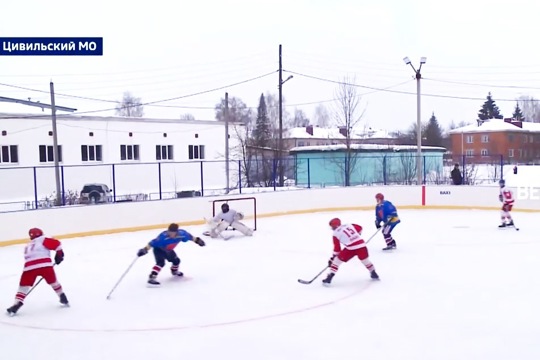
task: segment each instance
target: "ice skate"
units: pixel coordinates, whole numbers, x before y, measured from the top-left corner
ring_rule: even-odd
[[[378,275],[375,270],[374,270],[370,272],[371,279],[376,280],[380,280]]]
[[[184,276],[183,272],[176,270],[171,270],[171,274],[174,276],[182,277]]]
[[[157,275],[151,274],[147,282],[150,285],[155,286],[159,286],[160,284],[161,283],[156,280]]]
[[[17,304],[15,304],[9,308],[8,307],[7,312],[10,316],[14,316],[17,312],[23,305],[23,303],[19,301]]]
[[[393,250],[397,248],[395,240],[393,240],[389,243],[388,243],[386,247],[382,249],[384,251]]]
[[[515,227],[513,220],[512,220],[505,226],[510,227]]]
[[[66,306],[69,306],[69,303],[67,298],[65,294],[66,293],[62,293],[62,295],[61,293],[59,297],[60,299],[60,303]]]
[[[327,286],[331,284],[332,280],[335,275],[334,273],[329,273],[326,278],[322,280],[322,282],[324,286]]]
[[[508,225],[505,223],[501,223],[503,224],[499,225],[499,228],[506,228]]]

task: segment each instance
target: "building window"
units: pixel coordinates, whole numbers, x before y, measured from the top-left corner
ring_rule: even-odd
[[[508,134],[507,139],[508,137],[508,142],[511,143],[514,141],[514,135],[512,134]]]
[[[188,156],[190,160],[193,159],[205,159],[205,152],[204,145],[189,145],[188,148]]]
[[[99,162],[103,160],[102,157],[102,145],[81,145],[81,158],[83,162],[91,161],[95,161]]]
[[[481,152],[481,156],[488,156],[488,150],[486,149],[482,149]]]
[[[173,160],[173,146],[171,145],[156,145],[156,160]]]
[[[523,156],[523,150],[521,149],[517,150],[519,151],[519,158],[522,158]]]
[[[1,147],[0,162],[3,163],[18,163],[18,146],[16,145],[2,145]]]
[[[533,135],[530,135],[529,140],[530,143],[534,143],[534,139]]]
[[[482,143],[488,143],[489,141],[489,135],[482,135]]]
[[[474,142],[474,138],[473,135],[467,135],[466,138],[466,143],[471,144]]]
[[[39,156],[40,162],[54,162],[54,147],[52,146],[40,145],[39,148]],[[62,162],[62,146],[58,144],[58,162]]]
[[[299,147],[304,146],[304,142],[303,141],[299,141],[298,144]]]
[[[524,143],[527,143],[528,141],[528,135],[524,135]]]
[[[139,145],[120,145],[120,152],[121,152],[120,156],[121,160],[140,160],[140,158]]]
[[[467,157],[471,157],[474,156],[474,150],[472,149],[467,149],[465,152],[465,154]]]
[[[511,158],[515,157],[514,156],[514,149],[509,149],[508,152],[508,156]]]

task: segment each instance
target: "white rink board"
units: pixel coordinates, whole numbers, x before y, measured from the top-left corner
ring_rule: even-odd
[[[26,238],[28,229],[34,227],[43,228],[50,236],[67,237],[159,228],[171,222],[177,222],[183,225],[202,224],[204,218],[212,215],[211,201],[222,197],[197,197],[157,201],[137,202],[70,207],[5,213],[0,213],[0,223],[11,225],[4,226],[0,235],[0,243],[21,241]],[[267,216],[314,212],[327,210],[366,209],[374,208],[374,195],[380,191],[391,201],[401,208],[414,208],[431,207],[494,209],[500,208],[497,187],[480,186],[476,187],[460,186],[425,186],[425,194],[420,186],[369,186],[363,187],[308,189],[247,194],[237,197],[256,197],[258,218]],[[540,211],[540,199],[517,200],[514,210]]]

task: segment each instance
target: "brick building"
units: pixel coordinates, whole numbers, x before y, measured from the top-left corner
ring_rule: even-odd
[[[346,139],[346,129],[342,127],[328,128],[322,128],[317,126],[310,125],[303,127],[293,128],[285,132],[283,137],[284,149],[288,150],[292,148],[304,146],[315,146],[343,144]],[[351,136],[351,142],[354,144],[373,144],[396,145],[396,138],[384,130],[368,128],[357,129],[353,130]]]
[[[484,121],[479,120],[477,124],[470,125],[452,130],[450,132],[452,147],[452,154],[454,157],[464,155],[472,159],[476,162],[482,162],[483,157],[486,161],[498,155],[502,155],[506,163],[540,163],[540,123],[536,123],[517,121],[513,119],[492,119]]]

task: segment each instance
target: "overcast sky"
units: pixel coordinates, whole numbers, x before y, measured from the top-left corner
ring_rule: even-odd
[[[416,87],[413,70],[402,62],[407,55],[416,67],[422,55],[428,58],[422,72],[422,118],[427,121],[433,111],[444,127],[451,122],[474,121],[486,95],[490,90],[505,116],[511,116],[516,98],[524,94],[540,98],[540,51],[537,43],[540,2],[532,0],[499,1],[495,0],[414,1],[406,0],[282,0],[112,1],[25,0],[5,2],[2,6],[1,36],[104,37],[104,57],[0,57],[0,95],[50,103],[49,94],[4,86],[8,84],[48,92],[50,79],[54,81],[57,93],[99,99],[104,101],[80,99],[58,95],[56,104],[76,108],[81,112],[111,109],[124,91],[130,91],[147,102],[180,97],[226,86],[273,72],[278,69],[278,45],[283,44],[283,69],[297,74],[283,86],[287,110],[303,109],[310,118],[317,103],[323,103],[331,107],[337,82],[345,76],[355,77],[364,110],[364,124],[390,130],[406,128],[416,120]],[[261,92],[277,93],[278,78],[276,73],[257,80],[207,93],[145,107],[146,117],[177,118],[184,113],[190,113],[202,120],[214,119],[213,107],[228,90],[230,96],[240,97],[249,107],[256,107]],[[0,112],[41,112],[26,106],[0,103]],[[95,115],[114,115],[113,111],[95,111]]]

